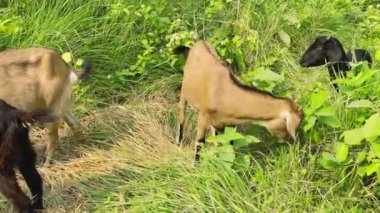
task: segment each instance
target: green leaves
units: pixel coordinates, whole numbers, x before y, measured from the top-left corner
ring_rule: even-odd
[[[357,146],[362,145],[363,141],[367,141],[370,146],[370,151],[363,150],[357,153],[352,154],[356,154],[355,163],[358,165],[356,173],[361,177],[370,175],[376,172],[379,176],[380,174],[380,113],[376,113],[369,117],[366,121],[362,127],[351,130],[346,131],[340,136],[344,139],[344,143],[335,143],[334,146],[335,157],[328,153],[322,154],[321,163],[324,168],[329,169],[335,168],[344,165],[347,160],[349,153],[349,146]]]
[[[349,150],[348,146],[345,143],[337,142],[335,143],[334,144],[334,148],[335,156],[327,152],[323,152],[322,155],[322,157],[320,161],[321,165],[326,169],[331,169],[336,168],[343,164],[347,161],[348,157]]]
[[[377,113],[372,115],[369,119],[367,119],[364,126],[356,129],[350,130],[343,132],[342,137],[344,137],[344,141],[346,144],[353,145],[360,145],[362,140],[366,139],[370,141],[374,138],[380,136],[380,113]]]
[[[219,159],[224,162],[230,165],[231,167],[235,159],[235,153],[234,148],[230,145],[226,145],[219,148]]]
[[[254,73],[254,78],[258,80],[267,81],[284,81],[285,79],[282,75],[278,75],[280,74],[274,72],[267,68],[261,67],[257,68]]]
[[[368,100],[355,100],[357,101],[353,101],[345,107],[349,108],[372,108],[374,106],[372,102]]]
[[[379,61],[380,59],[380,48],[376,50],[375,55],[375,60]]]
[[[251,160],[250,156],[248,155],[240,155],[236,157],[232,167],[233,169],[238,170],[247,169],[249,167]]]
[[[351,78],[339,78],[332,81],[332,83],[336,83],[342,85],[346,85],[354,87],[361,87],[364,83],[375,75],[377,71],[372,69],[367,68],[363,68],[363,66],[361,66],[360,72],[355,76]]]
[[[226,127],[223,134],[208,137],[206,140],[209,145],[214,145],[211,147],[207,147],[209,155],[213,158],[215,158],[221,161],[226,164],[226,165],[235,169],[241,169],[249,167],[250,162],[250,158],[248,155],[238,154],[234,150],[245,147],[252,143],[257,143],[261,141],[255,137],[251,135],[245,136],[237,132],[236,133],[236,128]],[[232,146],[229,142],[233,141]]]
[[[380,169],[380,163],[376,162],[374,163],[372,163],[368,165],[363,166],[359,166],[357,170],[358,175],[362,176],[362,177],[366,175],[366,176],[370,176],[372,174],[376,172]]]
[[[334,144],[334,148],[336,156],[337,161],[341,163],[342,162],[344,162],[347,158],[349,149],[347,145],[343,143],[339,142],[338,142]]]
[[[305,124],[303,128],[305,132],[306,132],[312,128],[313,128],[314,124],[315,125],[317,118],[316,116],[309,116],[311,117],[306,117],[305,120]]]
[[[312,95],[311,95],[310,99],[310,103],[309,107],[305,109],[305,113],[310,115],[311,114],[312,114],[318,109],[324,105],[328,99],[329,95],[330,94],[326,91],[321,91],[323,92],[316,93]]]
[[[342,136],[344,137],[344,142],[349,145],[360,145],[363,138],[362,129],[360,128],[358,129],[350,130],[343,132]]]
[[[334,116],[335,114],[333,109],[331,109],[333,108],[329,106],[321,109],[319,109],[316,113],[315,111],[315,115],[320,116]]]
[[[336,128],[340,127],[341,125],[341,123],[339,119],[334,115],[332,116],[320,116],[319,121],[320,121],[325,124],[331,127]]]
[[[327,102],[329,96],[329,92],[327,91],[320,91],[322,92],[314,93],[310,96],[310,100],[308,104],[305,108],[304,111],[306,115],[305,122],[305,124],[303,128],[305,132],[306,132],[313,128],[317,121],[329,126],[335,128],[341,127],[341,123],[340,121],[336,116],[334,111],[332,107],[330,106],[323,107]]]
[[[322,155],[322,157],[320,161],[321,165],[326,169],[329,169],[336,168],[338,165],[336,158],[334,156],[327,152],[323,152]]]
[[[364,126],[362,127],[363,129],[363,133],[365,138],[369,139],[375,137],[380,136],[380,113],[375,113],[377,114],[372,115],[366,122]]]
[[[11,19],[0,20],[0,33],[5,32],[5,33],[9,33],[11,34],[19,32],[21,28],[21,19],[17,17],[15,17]]]

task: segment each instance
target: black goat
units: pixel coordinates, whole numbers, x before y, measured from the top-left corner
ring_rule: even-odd
[[[11,106],[4,101],[0,99],[0,191],[5,197],[11,201],[18,213],[19,212],[32,212],[43,209],[43,205],[42,196],[43,192],[42,185],[42,179],[37,170],[35,165],[36,155],[32,147],[29,136],[28,124],[31,124],[37,121],[44,122],[51,122],[57,119],[47,110],[37,110],[30,113],[25,113]],[[17,182],[14,169],[18,168],[25,180],[32,194],[32,200],[22,191]]]
[[[302,56],[300,61],[301,67],[313,67],[323,65],[327,63],[330,79],[333,80],[338,76],[346,77],[346,72],[351,69],[349,62],[354,61],[367,61],[369,67],[372,68],[372,60],[371,56],[369,52],[363,49],[354,49],[354,58],[351,52],[346,54],[341,43],[337,38],[330,36],[318,36],[315,40],[308,48]],[[337,89],[337,84],[332,85]]]

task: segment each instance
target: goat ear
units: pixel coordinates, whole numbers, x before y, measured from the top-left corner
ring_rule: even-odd
[[[302,107],[298,106],[297,111],[297,113],[301,120],[303,120],[304,116],[304,112]]]
[[[301,120],[297,115],[293,113],[289,113],[286,117],[286,120],[287,130],[289,134],[295,142],[296,138],[296,133]]]
[[[329,36],[325,39],[330,40],[331,36]]]

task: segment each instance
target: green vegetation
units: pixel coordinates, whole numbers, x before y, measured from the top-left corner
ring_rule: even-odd
[[[39,169],[44,178],[45,192],[45,205],[49,212],[273,212],[379,212],[380,205],[376,198],[380,193],[379,181],[373,175],[380,176],[380,66],[380,6],[377,0],[313,0],[308,1],[288,0],[207,0],[203,1],[185,0],[178,1],[160,0],[133,1],[129,0],[23,0],[0,0],[0,49],[36,46],[45,46],[55,49],[77,67],[83,59],[91,61],[95,69],[90,78],[75,87],[75,113],[83,124],[88,140],[82,143],[76,143],[67,127],[62,128],[62,138],[52,167]],[[223,136],[208,138],[209,144],[204,150],[204,159],[197,169],[192,166],[192,146],[179,147],[175,146],[177,105],[184,58],[172,55],[171,50],[179,44],[191,44],[193,38],[206,39],[215,46],[221,57],[230,64],[244,82],[272,92],[277,95],[293,97],[306,111],[298,142],[292,143],[280,143],[261,128],[251,125],[242,125],[237,130],[229,127]],[[369,49],[376,61],[372,70],[364,64],[356,64],[346,79],[335,80],[342,87],[339,93],[333,90],[325,67],[308,69],[299,67],[298,60],[308,45],[320,34],[334,35],[342,41],[347,50],[357,47]],[[195,138],[195,117],[192,112],[185,125],[185,141],[189,143]],[[37,147],[45,142],[44,131],[36,130],[32,134]],[[0,213],[9,211],[13,208],[1,196]],[[235,140],[232,147],[228,140]]]

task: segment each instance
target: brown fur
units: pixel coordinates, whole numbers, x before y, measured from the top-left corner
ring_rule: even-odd
[[[184,52],[188,55],[184,70],[184,74],[179,105],[180,110],[179,115],[180,131],[178,141],[180,143],[182,139],[182,135],[186,104],[188,102],[199,111],[198,115],[197,136],[197,142],[204,143],[206,129],[211,126],[218,130],[223,129],[225,125],[233,125],[242,123],[248,121],[252,121],[267,128],[272,133],[281,138],[291,137],[296,140],[296,132],[302,117],[302,110],[291,100],[287,98],[276,98],[270,93],[258,89],[254,87],[250,87],[242,84],[223,63],[210,45],[204,41],[198,41],[191,49]],[[196,152],[200,151],[200,144],[197,144]],[[196,153],[196,161],[200,154]]]
[[[25,49],[12,49],[0,53],[0,99],[4,100],[11,105],[14,106],[22,111],[29,112],[42,108],[46,108],[52,111],[59,119],[58,121],[47,125],[49,132],[49,141],[47,147],[45,164],[48,164],[57,145],[58,137],[58,129],[63,118],[73,130],[77,129],[79,125],[75,118],[70,112],[70,108],[72,89],[72,84],[89,70],[84,70],[81,72],[77,72],[63,60],[59,54],[52,50],[47,48],[27,48]]]

